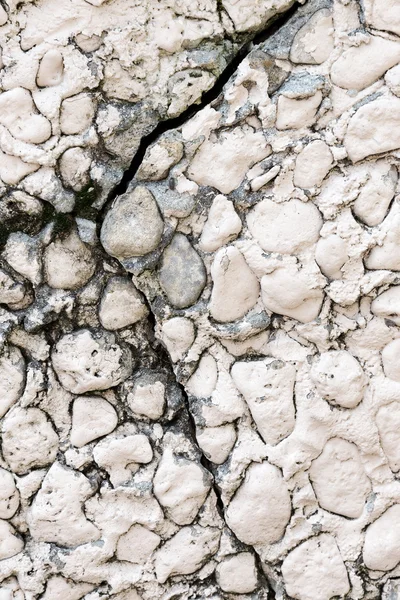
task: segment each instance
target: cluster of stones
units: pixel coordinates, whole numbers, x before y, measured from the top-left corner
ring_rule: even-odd
[[[108,191],[151,120],[142,101],[150,87],[157,102],[167,102],[160,116],[175,116],[215,80],[187,57],[187,35],[222,36],[228,14],[237,32],[255,30],[272,15],[269,4],[226,1],[212,31],[198,15],[172,17],[169,9],[149,19],[149,39],[140,40],[139,25],[149,18],[139,11],[131,35],[116,33],[130,3],[81,2],[77,16],[60,32],[66,9],[49,1],[18,9],[28,17],[20,41],[25,60],[7,63],[7,51],[18,57],[12,15],[0,13],[8,32],[0,107],[1,176],[14,177],[0,210],[12,231],[5,240],[0,267],[0,393],[0,598],[5,600],[211,598],[267,600],[271,588],[279,600],[400,599],[400,395],[400,241],[398,192],[400,80],[400,16],[395,2],[308,0],[278,31],[247,56],[218,98],[177,129],[168,131],[149,147],[127,192],[117,197],[105,214],[99,235],[91,217],[45,219],[45,203],[69,213],[85,186],[104,180]],[[165,70],[148,58],[155,39],[169,58]],[[115,153],[118,164],[92,161],[101,132],[101,152]],[[74,45],[49,46],[78,27]],[[29,215],[28,231],[20,227],[20,215]],[[154,337],[148,310],[156,319]],[[112,22],[102,38],[97,30]],[[95,91],[101,79],[103,98]]]

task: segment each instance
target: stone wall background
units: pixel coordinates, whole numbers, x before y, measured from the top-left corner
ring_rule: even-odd
[[[400,599],[400,489],[398,484],[400,428],[400,318],[398,169],[400,141],[400,6],[397,0],[310,0],[306,2],[239,0],[184,2],[41,0],[0,6],[0,171],[1,185],[0,212],[0,405],[1,427],[0,484],[0,600],[203,599]]]

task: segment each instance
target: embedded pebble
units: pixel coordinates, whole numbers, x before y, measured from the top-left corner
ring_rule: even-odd
[[[67,98],[61,103],[60,120],[60,127],[62,132],[67,135],[72,135],[81,133],[91,126],[95,113],[93,101],[89,94],[78,94],[78,95]]]
[[[180,141],[167,138],[163,138],[147,149],[142,163],[137,173],[137,179],[142,180],[158,181],[165,178],[172,167],[181,160],[183,153],[183,145]]]
[[[59,85],[61,82],[63,74],[63,58],[61,52],[55,49],[51,49],[46,52],[41,60],[37,74],[36,82],[39,87],[43,87]]]
[[[290,59],[293,63],[314,64],[320,64],[326,61],[333,50],[334,44],[333,32],[334,32],[331,12],[327,8],[323,8],[314,13],[304,26],[302,26],[296,34],[293,39],[290,51]]]
[[[309,144],[301,151],[296,160],[293,180],[295,185],[304,188],[310,188],[314,186],[319,186],[332,167],[333,163],[333,157],[331,151],[326,143],[321,140],[315,140]],[[296,216],[296,223],[299,219],[299,216]]]
[[[223,464],[228,457],[236,441],[237,437],[234,425],[232,424],[226,424],[216,427],[208,427],[196,429],[196,438],[199,446],[209,460],[216,464]]]
[[[148,310],[140,293],[129,279],[121,277],[111,277],[106,284],[99,307],[99,319],[101,324],[105,329],[115,331],[136,323],[148,315]]]
[[[375,163],[373,170],[368,169],[368,180],[362,188],[355,201],[352,208],[354,214],[366,224],[371,227],[380,224],[385,217],[391,201],[395,193],[398,176],[397,170],[395,166],[388,163],[384,160],[380,160]]]
[[[76,289],[84,285],[90,278],[94,272],[96,264],[90,248],[82,242],[76,230],[72,230],[68,236],[60,238],[49,244],[44,253],[44,267],[48,284],[52,287],[70,290]]]
[[[134,382],[128,380],[123,384],[121,392],[126,398],[127,403],[132,412],[137,416],[146,417],[153,420],[159,419],[162,415],[164,411],[166,402],[165,393],[166,392],[164,383],[158,379],[157,374],[149,372],[143,374],[136,378]]]
[[[9,522],[4,520],[0,520],[0,561],[11,557],[21,552],[24,547],[24,543],[22,539],[17,536],[15,530]]]
[[[321,238],[319,239],[315,249],[315,259],[323,274],[331,279],[342,279],[342,268],[348,259],[348,247],[346,242],[340,236],[333,234],[325,238]]]
[[[90,152],[81,148],[75,147],[77,148],[70,148],[63,153],[59,161],[59,166],[61,178],[64,184],[67,188],[71,188],[78,193],[88,186],[90,179],[89,170],[92,162]]]
[[[400,351],[400,339],[396,339],[391,342],[384,347],[382,351],[382,362],[384,374],[390,379],[395,381],[400,382],[400,366],[398,358]]]
[[[26,377],[25,362],[20,350],[14,346],[9,345],[5,346],[0,356],[0,417],[3,417],[13,404],[19,399],[23,392],[25,385]]]
[[[200,249],[206,252],[211,252],[216,250],[222,246],[236,238],[240,232],[242,227],[242,223],[238,215],[235,210],[233,203],[224,196],[219,194],[215,196],[209,211],[207,220],[202,231],[199,243]]]
[[[0,123],[8,129],[12,136],[21,141],[32,144],[40,144],[46,141],[51,135],[51,125],[47,118],[36,111],[30,92],[22,87],[14,87],[16,88],[3,92],[0,96]]]
[[[322,100],[322,93],[319,91],[308,98],[299,98],[299,99],[287,97],[283,95],[279,96],[277,107],[277,111],[276,126],[278,130],[301,129],[299,128],[309,127],[315,123],[317,110]]]
[[[391,402],[390,404],[380,407],[376,415],[376,423],[378,428],[381,445],[392,471],[396,473],[400,470],[400,454],[399,450],[400,446],[400,402]]]
[[[148,439],[144,434],[133,435],[115,438],[107,437],[96,445],[93,452],[94,458],[98,465],[107,471],[114,486],[118,486],[128,480],[132,473],[138,468],[138,464],[147,464],[153,459],[153,452]]]
[[[333,404],[346,408],[353,408],[361,402],[364,396],[366,384],[366,378],[362,368],[358,361],[348,352],[344,350],[337,351],[333,350],[323,353],[315,360],[311,369],[310,375],[318,393],[325,399]]]
[[[9,519],[14,516],[19,506],[19,500],[20,502],[19,494],[13,477],[10,471],[0,468],[0,519]]]
[[[134,563],[143,564],[147,561],[154,551],[159,545],[161,541],[161,537],[141,525],[133,525],[128,532],[121,536],[118,541],[116,553],[118,560],[125,560]]]
[[[391,286],[390,288],[377,296],[371,303],[371,312],[376,316],[389,319],[398,325],[400,324],[400,286]]]
[[[254,556],[248,552],[242,552],[227,558],[220,563],[217,568],[216,573],[217,580],[222,590],[226,592],[240,594],[247,594],[253,592],[257,586],[257,571]]]
[[[369,526],[366,531],[363,552],[363,557],[366,567],[375,571],[389,571],[395,567],[400,561],[400,504],[394,504]]]
[[[180,360],[190,347],[194,341],[195,335],[194,325],[190,320],[183,317],[175,317],[165,322],[162,327],[162,339],[168,351],[173,362]]]
[[[100,397],[92,396],[81,396],[74,400],[72,411],[72,416],[71,443],[77,447],[81,447],[98,438],[106,435],[112,432],[117,425],[118,421],[117,413],[111,404]]]

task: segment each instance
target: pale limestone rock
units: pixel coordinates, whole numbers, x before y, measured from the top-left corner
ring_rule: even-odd
[[[400,504],[394,504],[369,526],[366,531],[363,552],[363,557],[366,567],[375,571],[391,571],[400,561]]]
[[[384,160],[379,160],[374,163],[372,169],[368,164],[367,169],[368,180],[362,188],[353,205],[353,213],[366,224],[371,227],[379,224],[385,217],[390,203],[395,193],[398,176],[397,169]]]
[[[115,438],[107,437],[96,445],[93,452],[94,458],[98,465],[103,468],[109,473],[112,484],[117,486],[127,481],[137,469],[139,464],[146,464],[152,461],[153,455],[153,451],[146,435],[141,434]]]
[[[148,310],[144,302],[143,297],[130,280],[124,277],[111,277],[107,282],[101,300],[99,307],[99,319],[101,324],[105,329],[112,330],[117,330],[133,324],[148,316]]]
[[[295,167],[293,180],[295,185],[304,188],[310,188],[314,186],[319,186],[333,165],[333,157],[328,145],[323,140],[314,140],[307,145],[300,153],[297,157]]]
[[[5,126],[16,139],[32,144],[40,144],[46,141],[51,135],[51,126],[49,121],[41,114],[37,114],[30,92],[22,87],[14,87],[16,88],[3,92],[0,96],[0,123]]]
[[[400,36],[400,18],[398,10],[398,0],[367,0],[366,5],[368,9],[367,14],[367,22],[375,28],[380,30],[392,32]]]
[[[55,460],[58,449],[58,437],[46,415],[43,411],[37,408],[15,408],[5,416],[2,425],[2,454],[13,472],[20,474],[25,473],[31,469],[45,466],[50,464]]]
[[[304,203],[296,199],[281,203],[277,203],[272,200],[266,199],[256,205],[249,213],[247,219],[249,230],[266,252],[295,253],[317,241],[322,224],[322,218],[316,206],[311,202]]]
[[[13,278],[9,273],[2,269],[0,269],[0,303],[9,305],[11,309],[15,306],[12,306],[18,304],[24,299],[26,292],[26,286],[22,283]]]
[[[81,447],[100,437],[104,436],[112,432],[118,424],[118,419],[116,411],[110,403],[100,397],[94,396],[83,396],[75,399],[73,404],[72,413],[72,427],[70,437],[72,444],[77,447]]]
[[[34,284],[37,285],[41,282],[42,275],[41,274],[42,269],[41,258],[41,248],[38,240],[24,233],[16,232],[9,235],[3,252],[3,256],[11,267],[18,273],[25,277]]]
[[[229,373],[224,370],[219,371],[215,387],[207,400],[201,402],[201,415],[205,425],[209,427],[218,427],[226,423],[230,423],[241,417],[245,412],[243,400],[241,398]],[[200,371],[195,373],[192,377],[197,376],[200,389],[197,396],[204,399],[208,390],[205,389],[207,385],[203,378],[203,365],[200,365]]]
[[[112,256],[121,259],[147,254],[155,249],[161,240],[164,225],[155,200],[150,191],[141,185],[130,191],[118,197],[106,215],[102,225],[100,238],[105,250]]]
[[[298,600],[328,600],[336,596],[343,596],[349,592],[350,586],[346,569],[334,538],[330,535],[324,533],[302,543],[289,553],[282,564],[282,573],[288,595]]]
[[[395,401],[378,409],[376,416],[376,422],[378,429],[382,448],[387,458],[391,470],[396,473],[400,470],[400,402]]]
[[[78,192],[83,190],[89,183],[90,179],[89,171],[92,160],[91,153],[87,150],[77,147],[70,148],[63,153],[59,161],[59,168],[62,181],[64,185]]]
[[[52,49],[47,51],[41,59],[37,75],[36,82],[39,87],[55,86],[60,84],[62,80],[64,68],[63,57],[60,51],[56,49]]]
[[[86,130],[91,126],[95,113],[93,100],[89,94],[79,94],[65,99],[61,104],[60,119],[60,127],[63,134],[70,135],[79,134]]]
[[[376,297],[371,304],[371,313],[382,318],[389,319],[398,325],[400,325],[400,286],[395,285]]]
[[[194,520],[206,497],[210,489],[212,480],[211,475],[202,467],[198,464],[182,457],[176,456],[169,450],[165,450],[163,454],[153,481],[154,493],[156,497],[171,519],[179,525],[188,525]]]
[[[19,507],[19,493],[16,487],[14,479],[11,473],[5,469],[0,468],[0,519],[11,519]]]
[[[192,321],[183,317],[175,317],[168,320],[162,325],[162,340],[166,347],[171,358],[172,362],[176,362],[183,358],[183,357],[193,343],[195,336],[195,329]]]
[[[158,275],[160,284],[170,303],[176,308],[185,308],[195,303],[206,285],[206,272],[203,261],[191,245],[185,235],[178,233],[173,237],[171,242],[163,252],[161,263]]]
[[[18,580],[14,577],[10,577],[2,581],[0,587],[0,600],[25,600],[25,595],[18,584]]]
[[[6,559],[16,555],[21,552],[24,548],[24,544],[23,540],[16,535],[15,530],[10,523],[4,520],[0,520],[0,560]]]
[[[266,443],[274,445],[278,443],[293,431],[295,423],[295,408],[293,402],[294,386],[296,375],[295,367],[277,360],[269,358],[262,361],[236,362],[233,366],[231,372],[233,380],[249,406],[254,421],[261,436]]]
[[[171,168],[180,161],[183,155],[183,143],[177,140],[166,138],[162,138],[147,149],[146,153],[136,175],[137,179],[142,180],[158,181],[165,178]]]
[[[233,246],[222,248],[216,253],[211,269],[211,276],[213,281],[213,285],[211,297],[209,305],[210,314],[216,321],[224,323],[237,320],[243,317],[248,311],[252,309],[258,300],[260,288],[258,280],[247,264],[241,252]]]
[[[295,267],[290,266],[277,269],[270,274],[263,276],[261,280],[261,294],[262,300],[266,308],[272,312],[290,317],[296,319],[302,323],[306,323],[316,319],[320,311],[323,300],[323,293],[320,288],[311,288],[307,275],[300,271]]]
[[[366,499],[371,489],[371,484],[365,473],[358,449],[355,445],[343,439],[335,437],[331,439],[326,443],[322,452],[313,462],[309,471],[311,481],[320,506],[326,510],[350,518],[359,518],[364,510]]]
[[[2,7],[1,6],[0,13],[0,26],[3,26],[7,21],[8,20],[8,16],[6,10]]]
[[[278,468],[267,462],[258,463],[252,463],[247,469],[245,478],[226,510],[226,521],[239,540],[247,544],[257,546],[271,544],[279,540],[283,535],[290,518],[291,510],[291,503],[289,491]]]
[[[198,570],[206,561],[209,558],[217,552],[220,535],[220,531],[214,527],[208,527],[204,528],[199,525],[195,525],[191,527],[183,527],[158,550],[156,554],[155,563],[156,575],[158,580],[162,585],[170,576],[190,574]]]
[[[342,279],[342,274],[341,269],[348,259],[349,259],[347,247],[347,243],[339,236],[335,234],[332,234],[325,238],[320,238],[316,246],[315,253],[315,259],[323,274],[331,279]]]
[[[239,32],[243,32],[247,30],[255,31],[267,23],[274,14],[285,10],[293,3],[289,0],[280,0],[274,3],[266,2],[259,0],[254,1],[244,0],[223,0],[222,5],[227,12],[234,25],[235,30]]]
[[[366,42],[357,46],[353,46],[344,51],[342,55],[333,63],[331,70],[331,78],[334,84],[346,89],[362,90],[384,75],[386,71],[395,65],[400,61],[400,43],[377,36],[372,35],[367,38]]]
[[[394,67],[386,72],[385,77],[385,82],[388,87],[393,94],[398,97],[400,96],[400,64]]]
[[[353,162],[357,162],[368,156],[396,149],[400,147],[400,99],[395,97],[380,97],[360,107],[351,118],[345,135],[344,142],[349,158]]]
[[[290,59],[293,63],[314,64],[321,64],[327,60],[334,48],[333,27],[332,15],[330,10],[324,8],[315,12],[307,22],[307,23],[300,28],[293,39],[290,52]]]
[[[154,533],[145,527],[137,524],[132,526],[127,532],[119,538],[116,551],[117,559],[128,561],[133,563],[144,564],[150,557],[162,540],[158,535]]]
[[[70,548],[99,539],[101,533],[86,517],[82,508],[84,503],[93,493],[89,480],[80,472],[66,468],[56,461],[49,470],[38,493],[35,497],[27,513],[27,521],[31,535],[35,540],[53,543]]]
[[[206,398],[211,396],[216,387],[218,378],[218,370],[216,361],[214,357],[207,353],[204,353],[199,362],[196,370],[192,376],[188,381],[186,385],[187,390],[192,396]]]
[[[298,129],[311,126],[315,121],[318,108],[322,100],[322,93],[318,90],[315,94],[309,97],[299,99],[287,97],[283,95],[279,95],[277,106],[276,128],[279,130]]]
[[[225,559],[217,566],[216,573],[217,582],[224,592],[239,594],[247,594],[253,592],[257,586],[258,579],[256,566],[254,556],[249,552],[242,552]]]
[[[353,408],[359,404],[364,396],[365,388],[367,384],[366,378],[362,368],[357,360],[348,351],[342,350],[338,351],[334,350],[322,353],[315,359],[310,373],[311,379],[321,397],[327,400],[334,405],[340,406],[344,408]]]
[[[223,194],[228,194],[238,187],[244,178],[246,173],[251,166],[269,155],[271,151],[267,144],[262,132],[255,132],[251,129],[247,130],[237,127],[231,131],[223,132],[215,143],[206,139],[200,147],[191,163],[187,172],[190,179],[194,180],[199,185],[214,187]]]
[[[165,387],[163,383],[150,375],[144,374],[135,379],[134,385],[127,390],[126,399],[129,407],[135,415],[143,416],[153,420],[159,419],[164,412],[166,402],[165,395]]]
[[[217,427],[196,428],[196,438],[199,446],[209,460],[216,464],[223,464],[228,457],[236,441],[237,436],[235,428],[233,424],[228,423]]]
[[[104,390],[117,385],[126,379],[132,373],[132,357],[129,348],[116,343],[114,334],[100,331],[90,331],[86,329],[82,329],[65,335],[56,343],[52,353],[52,363],[58,377],[64,388],[76,394],[97,390]]]
[[[41,600],[54,600],[57,598],[64,598],[70,600],[81,600],[84,596],[84,595],[92,590],[94,586],[89,583],[73,583],[72,581],[57,575],[49,577],[45,592],[43,595]]]
[[[24,390],[26,378],[25,361],[19,349],[11,345],[5,346],[0,357],[0,417],[3,417],[9,409],[20,397]]]
[[[209,211],[207,220],[203,228],[199,243],[199,248],[206,252],[212,252],[236,238],[240,232],[242,227],[242,222],[235,210],[233,203],[224,196],[219,194],[214,199]]]
[[[399,361],[400,347],[400,339],[395,339],[384,347],[382,351],[382,363],[384,372],[387,377],[395,381],[400,382],[400,365]]]
[[[5,184],[16,185],[27,175],[34,172],[40,168],[38,164],[27,163],[15,156],[3,153],[0,149],[0,178]]]
[[[383,244],[374,246],[369,254],[365,259],[365,266],[369,269],[381,269],[400,270],[400,213],[399,206],[395,204],[382,224],[382,230],[385,234]]]
[[[90,248],[82,242],[76,230],[74,228],[67,237],[61,237],[50,244],[45,250],[43,259],[45,272],[47,281],[50,287],[73,290],[83,286],[90,279],[94,272],[96,264]]]

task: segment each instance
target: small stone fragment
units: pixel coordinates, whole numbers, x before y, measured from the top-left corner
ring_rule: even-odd
[[[379,317],[391,320],[398,325],[400,325],[400,286],[395,285],[376,297],[371,304],[371,313]]]
[[[315,122],[317,110],[322,100],[322,93],[318,90],[315,94],[309,97],[299,99],[287,97],[283,95],[279,95],[277,106],[276,128],[280,130],[297,129],[309,127]]]
[[[381,226],[385,236],[382,244],[374,246],[369,254],[365,259],[365,266],[369,269],[373,270],[380,269],[395,270],[400,270],[400,212],[398,206],[394,205]]]
[[[377,413],[376,417],[376,421],[379,433],[382,448],[387,458],[391,470],[396,473],[400,470],[400,402],[394,401],[387,405],[380,408]]]
[[[172,361],[176,362],[182,358],[192,344],[195,338],[195,329],[192,321],[183,317],[175,317],[168,320],[162,325],[162,339],[170,355]]]
[[[371,227],[380,224],[385,217],[391,201],[395,193],[398,176],[396,167],[389,164],[384,160],[380,160],[375,162],[372,169],[368,167],[368,180],[361,190],[353,205],[353,213],[366,224]]]
[[[0,123],[6,127],[15,138],[24,142],[32,144],[40,144],[46,141],[51,135],[51,124],[43,115],[38,114],[29,91],[21,87],[16,87],[0,94]]]
[[[199,446],[209,460],[215,464],[223,464],[228,457],[236,441],[237,436],[235,428],[233,424],[230,423],[216,427],[196,428],[196,438]]]
[[[363,557],[366,567],[375,571],[391,571],[400,561],[400,504],[394,504],[369,526],[366,531],[363,552]]]
[[[137,435],[129,435],[124,437],[116,438],[107,437],[96,445],[93,454],[95,460],[99,466],[103,468],[109,473],[112,484],[117,486],[129,480],[133,472],[137,470],[139,464],[146,464],[152,461],[153,455],[153,451],[146,435],[139,434]]]
[[[315,259],[323,274],[331,279],[342,279],[342,274],[341,269],[348,259],[349,259],[347,247],[347,243],[339,236],[335,234],[332,234],[325,238],[320,238],[316,246],[315,253]]]
[[[148,148],[141,164],[137,172],[136,176],[138,180],[144,180],[157,181],[165,178],[169,172],[170,168],[179,162],[183,155],[183,142],[176,140],[167,138],[162,138],[153,145]]]
[[[321,64],[327,60],[334,48],[333,25],[332,16],[330,10],[324,8],[315,12],[307,22],[306,24],[302,26],[296,34],[293,40],[290,52],[290,59],[293,63],[314,64]]]
[[[5,469],[0,468],[0,519],[11,519],[16,512],[19,506],[19,494],[13,477],[11,473]]]
[[[136,378],[133,383],[129,380],[124,383],[122,387],[122,393],[126,398],[127,403],[134,414],[154,420],[159,419],[162,415],[164,411],[166,402],[165,395],[165,386],[163,382],[159,380],[156,373],[148,372]]]
[[[9,345],[5,346],[0,357],[0,417],[3,417],[9,409],[19,398],[22,394],[25,386],[25,361],[19,349],[13,346]]]
[[[20,158],[4,153],[0,150],[0,177],[3,182],[10,185],[16,185],[27,175],[34,172],[39,169],[39,165],[35,163],[27,163],[21,160]]]
[[[141,185],[130,191],[118,197],[106,215],[102,225],[100,238],[105,250],[112,256],[121,259],[144,255],[154,250],[161,241],[164,225],[155,200],[150,191]]]
[[[222,195],[217,195],[214,199],[208,214],[208,218],[204,226],[199,242],[200,249],[206,252],[212,252],[234,239],[240,233],[242,226],[241,220],[236,212],[232,201],[228,200]]]
[[[9,235],[3,252],[3,256],[11,267],[18,273],[25,277],[35,285],[39,284],[42,278],[41,249],[39,241],[33,237],[19,231]]]
[[[0,560],[6,559],[16,555],[23,550],[24,546],[23,540],[16,535],[14,529],[11,524],[4,520],[0,520]]]
[[[124,560],[132,563],[143,564],[146,562],[160,543],[161,537],[141,525],[137,524],[132,526],[127,533],[121,536],[118,541],[116,554],[118,560]]]
[[[334,350],[321,353],[314,362],[310,373],[311,379],[315,385],[319,394],[334,405],[338,405],[344,408],[353,408],[359,404],[363,398],[367,381],[362,368],[359,363],[348,351],[342,350],[338,351]]]
[[[92,123],[95,114],[93,101],[89,94],[79,94],[65,99],[61,104],[60,121],[60,125],[62,133],[69,135],[79,134],[89,128]]]
[[[65,186],[72,189],[77,192],[81,191],[89,184],[90,180],[89,170],[91,165],[92,160],[91,153],[87,150],[77,147],[66,149],[59,161],[59,166],[61,178]]]
[[[254,556],[249,552],[242,552],[225,559],[219,564],[216,570],[216,576],[218,584],[224,592],[239,594],[247,594],[253,592],[257,586],[258,579],[256,566]]]
[[[41,600],[54,600],[57,598],[68,600],[80,600],[93,589],[94,585],[87,583],[73,583],[72,581],[57,575],[48,578],[45,592],[41,598]]]
[[[82,242],[75,228],[67,237],[62,237],[49,244],[44,253],[44,265],[47,281],[50,287],[73,290],[83,286],[91,277],[95,271],[96,262],[89,247]]]
[[[315,186],[319,186],[333,165],[333,157],[328,145],[323,140],[315,140],[308,144],[300,153],[297,157],[294,172],[294,184],[302,188],[308,189]]]
[[[382,351],[382,363],[384,372],[386,377],[395,381],[400,382],[400,365],[399,361],[400,349],[400,339],[395,339],[384,347]]]
[[[81,447],[98,438],[106,435],[114,430],[118,423],[118,419],[116,411],[110,403],[100,397],[94,396],[83,396],[76,399],[73,404],[72,416],[71,443],[77,447]]]
[[[133,324],[148,316],[148,310],[144,302],[143,297],[130,280],[124,277],[111,277],[107,283],[102,296],[99,308],[99,318],[100,322],[105,329],[112,330],[118,330]]]
[[[39,87],[55,86],[61,84],[64,69],[63,58],[62,54],[57,49],[51,49],[46,52],[41,60],[37,75],[36,82]]]
[[[176,308],[185,308],[195,303],[206,285],[206,272],[203,261],[191,245],[185,235],[178,233],[173,237],[171,242],[163,252],[161,264],[158,276],[162,288],[166,294],[170,303]]]

